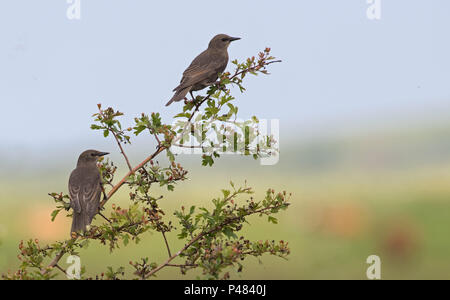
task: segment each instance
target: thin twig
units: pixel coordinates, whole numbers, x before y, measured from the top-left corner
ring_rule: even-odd
[[[115,131],[111,129],[112,128],[108,126],[108,130],[112,133],[117,143],[119,148],[120,148],[121,153],[124,157],[126,162],[129,169],[130,170],[132,170],[132,168],[128,158],[124,151],[120,141]],[[102,111],[100,107],[99,106],[100,115],[103,117]]]
[[[235,73],[234,75],[229,78],[230,80],[240,75],[245,72],[254,71],[255,71],[256,67],[261,66],[258,64],[257,66],[248,68]],[[275,61],[265,62],[264,63],[262,66],[264,66],[269,65],[275,63],[279,63],[283,61],[281,60],[273,60]]]
[[[122,146],[116,134],[113,130],[110,130],[115,138],[118,145],[120,149],[121,153],[124,157],[126,161],[128,167],[131,172],[132,168],[132,167],[127,156],[124,151]]]
[[[161,147],[161,142],[157,134],[155,132],[154,136],[158,144],[158,147]]]
[[[108,194],[106,199],[105,199],[100,203],[100,207],[103,207],[106,203],[120,188],[124,183],[126,183],[127,179],[137,171],[142,168],[151,160],[162,152],[167,149],[165,146],[163,146],[159,148],[152,154],[145,159],[137,166],[128,172],[122,179],[119,183],[116,184]]]
[[[171,253],[169,245],[164,231],[161,231],[162,234],[165,242],[169,257],[173,256],[171,254]]]
[[[65,270],[62,268],[57,264],[55,264],[55,267],[60,270],[63,274],[66,274],[66,270]]]
[[[198,264],[168,264],[165,266],[170,267],[177,267],[181,268],[186,267],[198,267]]]
[[[104,218],[107,222],[111,224],[112,222],[105,216],[100,212],[98,212],[99,215]]]
[[[57,264],[63,256],[65,253],[65,246],[56,256],[51,262],[45,269],[41,270],[41,274],[43,275],[47,273],[49,269],[50,269],[57,265]]]
[[[153,275],[153,274],[157,272],[166,266],[174,259],[187,249],[193,244],[203,237],[206,233],[201,233],[187,244],[180,250],[175,254],[167,259],[164,263],[160,265],[156,268],[151,271],[147,274],[146,274],[144,278],[146,279]]]

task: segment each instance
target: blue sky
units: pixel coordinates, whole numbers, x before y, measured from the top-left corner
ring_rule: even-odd
[[[382,10],[381,20],[371,21],[366,18],[366,0],[254,1],[156,1],[81,0],[81,20],[68,20],[66,16],[67,1],[4,0],[0,4],[0,101],[2,109],[0,151],[15,152],[79,145],[73,150],[76,154],[85,148],[94,147],[99,134],[90,130],[91,118],[99,102],[126,112],[130,118],[142,112],[160,111],[167,122],[179,110],[179,105],[164,107],[185,68],[196,55],[205,49],[211,37],[218,33],[225,33],[243,38],[229,47],[230,57],[241,59],[254,55],[268,45],[273,54],[283,60],[282,64],[272,65],[270,77],[250,78],[246,84],[249,91],[243,95],[236,94],[241,117],[279,118],[281,127],[281,135],[293,139],[321,132],[340,133],[355,129],[362,130],[367,126],[388,124],[407,127],[421,119],[436,121],[448,119],[450,112],[450,40],[448,34],[450,26],[450,2],[443,0],[381,0]]]

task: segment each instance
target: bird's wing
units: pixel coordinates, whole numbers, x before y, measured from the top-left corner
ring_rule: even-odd
[[[78,185],[69,184],[69,191],[71,208],[77,213],[81,213],[81,208],[79,196],[80,188],[80,186]]]
[[[92,218],[97,212],[100,200],[101,194],[100,178],[95,178],[95,180],[83,181],[79,184],[75,184],[72,180],[69,180],[69,192],[71,200],[71,207],[78,213],[85,212]]]
[[[184,71],[182,81],[181,79],[180,85],[176,87],[173,91],[178,91],[184,89],[197,83],[200,83],[217,74],[215,74],[220,67],[220,62],[213,58],[209,51],[205,51],[194,59],[188,68]]]
[[[210,56],[212,56],[210,51],[206,50],[205,50],[194,59],[189,66],[183,73],[183,77],[189,77],[194,74],[208,67],[208,66],[214,59]]]
[[[186,88],[205,81],[217,74],[216,69],[212,67],[210,68],[205,68],[201,70],[199,70],[191,76],[186,76],[182,82],[175,90],[177,91],[182,90]]]
[[[101,193],[101,187],[99,182],[96,182],[91,184],[83,186],[83,202],[85,205],[86,212],[87,212],[91,219],[94,217],[98,210],[100,201]]]

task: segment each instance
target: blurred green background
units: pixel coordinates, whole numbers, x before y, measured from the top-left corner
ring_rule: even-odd
[[[200,167],[200,157],[178,157],[189,171],[190,180],[176,186],[175,192],[169,193],[156,187],[153,193],[167,196],[160,204],[169,213],[182,206],[205,205],[233,180],[237,184],[243,184],[245,180],[254,188],[257,197],[262,197],[267,188],[292,192],[291,207],[280,214],[278,225],[268,224],[265,218],[252,217],[244,232],[253,240],[273,239],[288,241],[292,252],[288,260],[268,256],[246,259],[243,273],[229,272],[234,279],[366,279],[366,258],[374,253],[382,259],[382,279],[450,279],[450,140],[450,125],[439,126],[420,126],[407,129],[379,129],[366,134],[350,134],[343,136],[325,137],[282,143],[279,163],[274,166],[260,166],[258,161],[238,156],[226,156],[218,160],[213,168]],[[0,239],[0,273],[17,267],[18,242],[22,239],[37,238],[43,243],[66,238],[71,221],[61,213],[54,223],[50,222],[50,213],[53,207],[52,199],[46,195],[49,191],[65,191],[70,168],[62,170],[61,163],[55,161],[53,166],[28,171],[18,170],[3,175],[0,181]],[[81,253],[82,262],[90,276],[106,271],[106,266],[128,266],[128,261],[148,256],[151,261],[162,262],[167,254],[160,234],[147,233],[139,245],[132,245],[109,254],[108,248],[95,243]],[[159,279],[197,278],[198,272],[192,271],[183,277],[176,269],[167,268],[160,272]],[[126,205],[127,187],[107,204]],[[168,237],[174,251],[183,245],[172,232]],[[145,154],[133,154],[132,159],[136,163]],[[68,266],[63,260],[62,266]]]

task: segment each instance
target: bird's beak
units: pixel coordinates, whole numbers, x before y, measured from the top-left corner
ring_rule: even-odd
[[[230,37],[229,40],[230,42],[242,39],[238,37]]]
[[[96,156],[100,157],[110,154],[107,152],[98,152],[96,155]]]

